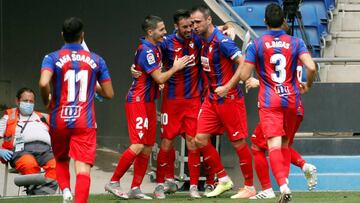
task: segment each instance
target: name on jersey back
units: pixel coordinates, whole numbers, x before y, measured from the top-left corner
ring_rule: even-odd
[[[267,48],[282,48],[289,49],[290,45],[290,43],[282,41],[272,41],[270,42],[265,42],[266,49]]]
[[[61,57],[55,64],[60,68],[62,68],[64,64],[71,61],[75,62],[79,62],[79,61],[83,62],[87,64],[93,69],[97,67],[97,65],[94,61],[93,59],[92,59],[88,56],[81,54],[80,54],[75,51],[73,51],[71,55],[68,54]]]

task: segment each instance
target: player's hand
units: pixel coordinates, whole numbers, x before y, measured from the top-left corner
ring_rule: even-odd
[[[141,76],[142,74],[142,72],[140,71],[135,70],[135,66],[133,63],[130,69],[131,73],[131,75],[135,78],[137,78]]]
[[[301,94],[304,94],[308,92],[310,88],[308,87],[307,83],[301,83],[299,89]]]
[[[235,33],[235,29],[232,27],[228,26],[224,26],[223,34],[227,36],[233,40],[234,40],[236,35]]]
[[[250,78],[247,80],[246,79],[245,85],[247,89],[255,88],[259,87],[259,80],[255,79],[257,78],[252,77]]]
[[[182,69],[189,64],[194,62],[194,57],[191,57],[187,55],[184,56],[180,58],[179,59],[176,55],[175,57],[173,65],[173,69],[174,67],[176,71],[177,71]]]
[[[219,96],[221,97],[225,97],[227,94],[229,90],[229,89],[226,85],[224,86],[220,86],[216,88],[214,92]]]
[[[162,91],[163,90],[165,85],[163,84],[159,84],[159,91]]]

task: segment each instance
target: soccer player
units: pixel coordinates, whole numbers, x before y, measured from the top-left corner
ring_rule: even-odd
[[[50,111],[50,128],[51,142],[56,162],[56,174],[59,185],[63,193],[63,198],[64,202],[71,202],[73,198],[70,189],[70,183],[69,162],[71,157],[75,162],[76,181],[75,192],[75,203],[84,203],[88,200],[90,184],[90,170],[94,162],[96,150],[96,125],[94,103],[94,96],[96,91],[105,98],[111,99],[114,94],[108,69],[104,60],[96,54],[84,50],[80,43],[84,40],[83,23],[79,18],[72,17],[64,21],[61,34],[66,44],[59,50],[46,55],[43,60],[39,84],[42,98],[44,104]],[[50,96],[50,81],[54,87]],[[96,86],[97,81],[101,84]]]
[[[252,144],[252,153],[254,158],[255,168],[256,173],[261,185],[262,189],[258,194],[249,199],[266,199],[275,198],[275,194],[272,188],[271,182],[269,174],[269,166],[266,157],[266,152],[268,148],[266,140],[262,131],[260,122],[255,129],[251,138]],[[289,143],[289,147],[291,155],[291,164],[297,166],[303,170],[308,186],[308,190],[313,190],[317,184],[317,180],[316,167],[313,165],[306,162],[296,150],[291,147],[293,139]],[[259,80],[252,77],[246,81],[246,87],[247,89],[259,87]],[[300,102],[298,110],[297,125],[295,133],[303,119],[304,112],[303,107]],[[297,66],[298,73],[297,75],[300,82],[301,80],[301,76],[300,71],[302,70],[302,66]]]
[[[202,72],[200,61],[200,56],[201,42],[200,38],[193,34],[192,29],[192,24],[189,11],[180,9],[173,16],[175,31],[173,34],[166,36],[160,47],[163,54],[164,69],[167,70],[172,67],[176,57],[180,58],[187,54],[194,59],[193,63],[189,64],[187,68],[174,74],[165,84],[163,91],[163,96],[161,114],[161,138],[160,149],[157,158],[157,168],[156,179],[157,185],[154,191],[154,197],[158,199],[165,199],[165,190],[164,185],[165,179],[165,175],[169,175],[170,180],[166,182],[168,186],[175,185],[173,180],[175,152],[173,145],[173,140],[179,135],[185,136],[188,152],[188,163],[190,178],[190,197],[195,198],[200,198],[197,187],[200,173],[200,153],[195,144],[194,139],[196,133],[197,117],[201,103],[201,97],[203,89]]]
[[[156,131],[156,116],[155,101],[158,97],[158,84],[163,84],[176,72],[182,69],[189,64],[194,62],[193,58],[186,55],[180,58],[175,57],[172,68],[165,72],[161,72],[162,66],[161,60],[162,54],[157,44],[163,42],[166,31],[163,20],[159,17],[151,15],[146,17],[142,24],[142,28],[145,34],[145,38],[142,38],[135,55],[135,70],[142,72],[139,78],[133,78],[133,82],[126,97],[126,103],[125,107],[128,124],[128,128],[131,146],[119,157],[119,162],[109,183],[105,185],[105,190],[120,198],[127,199],[125,198],[151,199],[151,197],[146,195],[140,190],[140,186],[147,169],[149,157],[153,145],[155,141]],[[125,173],[134,161],[134,175],[130,190],[128,194],[124,193],[121,188],[119,180]]]
[[[253,174],[251,153],[245,140],[248,133],[246,119],[246,112],[243,94],[239,85],[230,89],[228,94],[223,96],[217,95],[218,87],[224,85],[231,80],[235,80],[236,72],[240,72],[240,66],[243,62],[243,58],[240,51],[233,41],[222,33],[212,24],[212,20],[209,8],[204,5],[192,8],[191,17],[194,23],[194,29],[196,33],[202,37],[201,64],[209,82],[209,90],[204,102],[201,107],[198,117],[197,135],[194,139],[202,154],[204,162],[210,167],[213,172],[217,173],[219,183],[215,189],[206,195],[208,197],[213,197],[217,196],[233,187],[233,183],[227,174],[221,162],[219,154],[209,141],[212,134],[226,131],[229,139],[234,147],[239,158],[240,166],[245,180],[244,187],[237,194],[232,196],[232,198],[248,198],[256,193],[253,183]]]
[[[300,104],[300,94],[306,93],[312,85],[315,74],[315,65],[302,40],[288,35],[285,32],[281,27],[284,22],[284,15],[281,7],[277,4],[272,3],[267,6],[265,12],[265,22],[269,29],[264,35],[259,38],[254,40],[248,47],[244,63],[238,79],[245,81],[251,76],[251,72],[255,67],[260,82],[259,99],[259,113],[261,129],[266,137],[269,150],[270,164],[275,178],[280,188],[281,195],[279,201],[281,203],[291,201],[291,192],[287,182],[287,177],[289,173],[290,161],[291,158],[288,146],[289,142],[295,134],[298,108]],[[296,70],[298,59],[305,65],[307,77],[306,83],[299,83]],[[226,94],[227,90],[237,84],[239,80],[235,80],[221,88],[220,95]]]

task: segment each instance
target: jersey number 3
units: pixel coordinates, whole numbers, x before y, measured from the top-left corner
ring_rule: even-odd
[[[275,54],[271,56],[270,61],[271,64],[275,64],[275,72],[271,74],[271,79],[275,82],[281,84],[286,80],[286,68],[285,70],[286,64],[286,59],[284,55],[282,54]]]
[[[65,73],[64,77],[64,81],[67,81],[68,83],[68,91],[67,100],[68,102],[72,102],[75,101],[75,92],[76,82],[80,82],[79,95],[79,101],[82,102],[86,102],[87,98],[86,99],[87,95],[88,77],[88,70],[82,70],[75,74],[75,70],[69,70]]]

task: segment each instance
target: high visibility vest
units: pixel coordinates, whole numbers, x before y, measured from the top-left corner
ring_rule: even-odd
[[[15,136],[16,127],[18,122],[19,116],[19,112],[18,108],[10,108],[12,109],[8,109],[5,111],[5,115],[8,115],[8,118],[6,126],[6,130],[4,136],[4,141],[1,147],[9,150],[12,150],[13,148],[13,144]],[[34,111],[40,118],[42,122],[44,122],[49,128],[48,124],[49,122],[49,118],[48,114],[43,113],[35,111]]]

